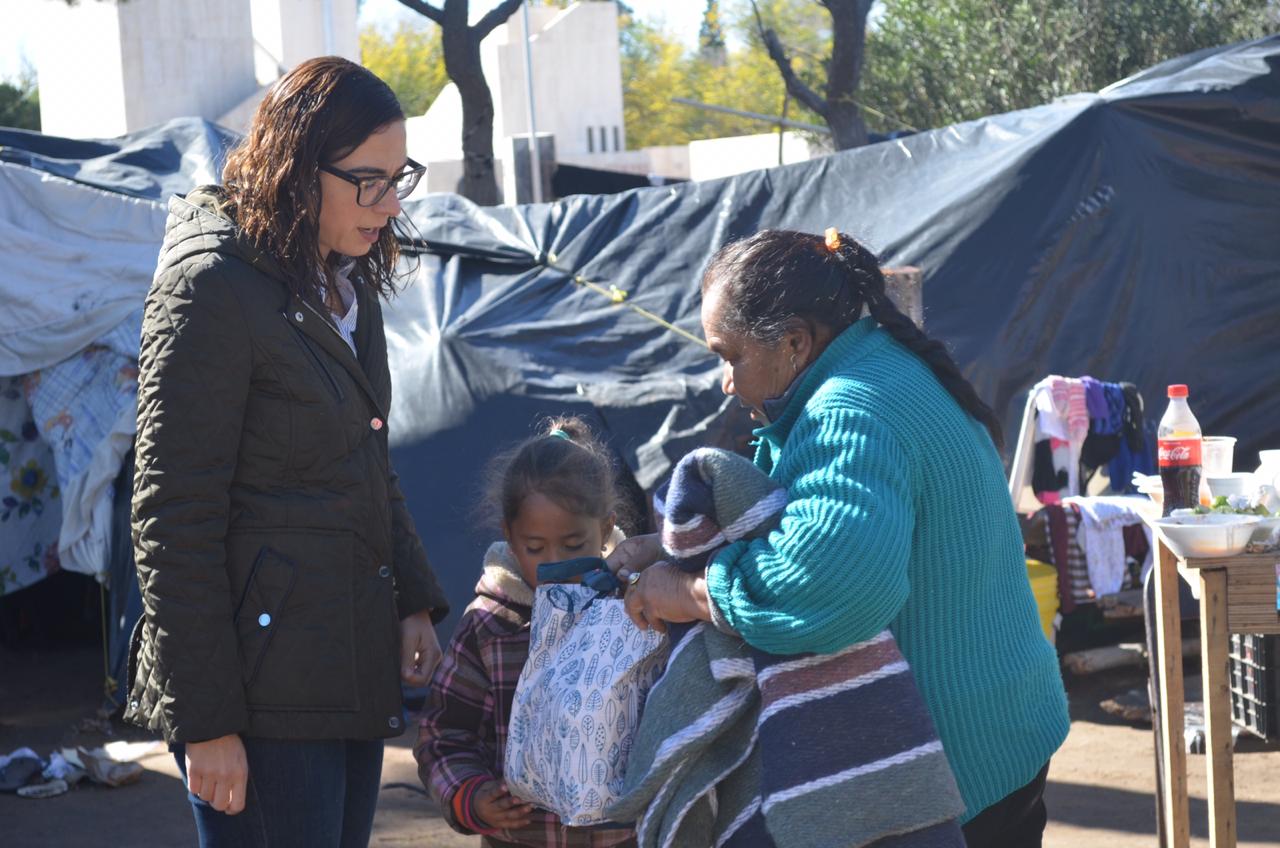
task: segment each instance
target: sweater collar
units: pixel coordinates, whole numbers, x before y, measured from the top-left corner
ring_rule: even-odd
[[[763,402],[763,413],[766,418],[765,426],[779,419],[798,390],[803,384],[805,377],[812,368],[814,363],[812,363],[799,371],[783,393],[777,397],[768,399]]]
[[[822,384],[836,372],[846,368],[883,346],[890,338],[871,317],[865,317],[854,323],[836,336],[818,358],[799,375],[784,395],[787,400],[785,407],[776,420],[754,431],[754,435],[760,439],[762,450],[766,443],[776,450],[781,448],[804,407]]]

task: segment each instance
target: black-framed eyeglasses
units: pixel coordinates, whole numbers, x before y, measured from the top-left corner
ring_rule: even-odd
[[[408,158],[407,169],[393,177],[381,176],[362,176],[338,169],[330,165],[320,164],[318,169],[357,186],[357,204],[362,207],[372,207],[379,203],[393,186],[398,199],[404,199],[412,193],[426,171],[426,167]]]

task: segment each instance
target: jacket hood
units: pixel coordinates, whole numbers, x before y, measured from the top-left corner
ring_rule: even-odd
[[[527,584],[521,575],[518,564],[506,542],[494,542],[485,553],[482,575],[475,588],[476,595],[487,596],[503,604],[531,608],[534,600],[534,589]]]
[[[233,217],[233,208],[223,187],[215,184],[196,187],[184,197],[175,196],[170,199],[163,243],[159,254],[157,274],[193,256],[211,253],[218,253],[240,259],[267,276],[284,281],[284,273],[277,261],[264,251],[252,245],[239,229]]]

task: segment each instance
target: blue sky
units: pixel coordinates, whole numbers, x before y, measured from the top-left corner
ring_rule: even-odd
[[[0,0],[0,20],[6,24],[0,27],[0,80],[14,79],[22,71],[24,57],[29,61],[32,24],[31,6],[43,2],[60,2],[60,0]],[[704,4],[701,0],[627,0],[637,15],[651,21],[664,23],[668,30],[693,46],[696,41]],[[394,25],[398,20],[423,21],[421,17],[394,0],[364,0],[361,12],[361,23],[373,23],[381,25]],[[473,4],[478,10],[495,5],[497,0],[473,0]]]

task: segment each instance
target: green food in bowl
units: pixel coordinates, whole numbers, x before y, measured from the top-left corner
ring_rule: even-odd
[[[1216,497],[1209,507],[1200,506],[1195,509],[1197,514],[1207,514],[1211,513],[1245,515],[1255,515],[1266,518],[1273,514],[1260,504],[1244,508],[1236,508],[1231,506],[1227,496],[1220,495]]]

